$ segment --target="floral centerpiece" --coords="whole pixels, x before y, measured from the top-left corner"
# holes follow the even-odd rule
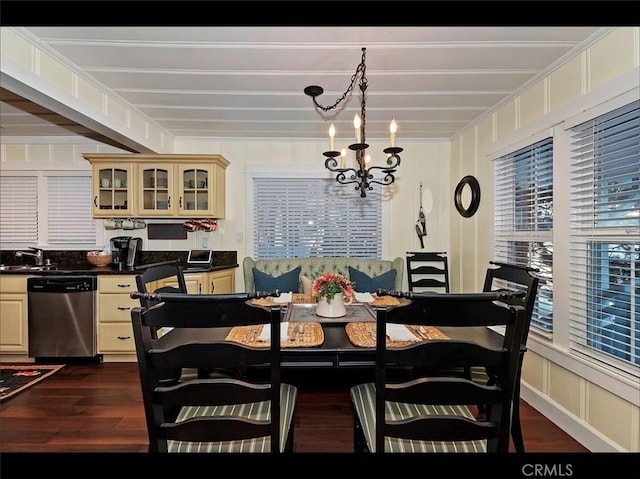
[[[326,299],[327,303],[331,303],[334,297],[338,294],[351,298],[354,294],[354,284],[349,280],[340,272],[335,273],[325,272],[320,273],[316,273],[315,278],[313,281],[311,295],[317,300]]]

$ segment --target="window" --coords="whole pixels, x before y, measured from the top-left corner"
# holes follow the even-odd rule
[[[553,328],[553,286],[552,275],[553,253],[552,233],[553,217],[553,138],[546,138],[531,145],[496,159],[494,166],[494,177],[495,195],[494,214],[495,260],[526,265],[539,268],[539,287],[531,323],[532,331],[547,334],[551,333]]]
[[[96,224],[91,212],[91,179],[90,172],[23,172],[0,175],[0,243],[3,249],[16,249],[34,246],[44,247],[79,248],[94,248],[96,244]]]
[[[96,224],[92,217],[91,198],[92,191],[91,176],[46,176],[47,192],[47,207],[48,232],[47,245],[52,246],[84,246],[93,247],[96,242]],[[72,236],[68,233],[73,230]]]
[[[38,244],[38,178],[34,176],[0,176],[0,244],[2,248],[33,246]]]
[[[382,203],[380,190],[367,191],[366,201],[347,186],[337,184],[334,179],[311,178],[269,178],[255,177],[253,181],[253,252],[256,259],[299,257],[314,257],[341,256],[367,258],[380,258],[382,253]]]
[[[573,349],[605,363],[639,376],[640,352],[640,102],[636,101],[571,128],[571,182],[570,186],[571,230],[570,341]]]

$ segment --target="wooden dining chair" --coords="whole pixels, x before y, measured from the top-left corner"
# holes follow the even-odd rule
[[[280,309],[252,305],[250,299],[258,296],[252,293],[220,294],[145,293],[133,292],[133,299],[146,294],[146,299],[158,303],[148,308],[136,306],[131,313],[148,435],[150,452],[209,452],[274,453],[291,452],[293,445],[293,418],[297,395],[297,387],[281,382],[280,359]],[[245,377],[201,377],[176,375],[171,380],[165,375],[169,370],[215,368],[232,369],[250,367],[261,368],[267,376]],[[270,330],[270,341],[259,347],[253,347],[225,339],[231,328],[262,325]],[[155,340],[152,330],[162,327],[172,327],[172,332]],[[220,335],[212,334],[213,328],[220,328]],[[201,331],[204,327],[210,329],[205,336]]]
[[[525,452],[520,416],[520,393],[521,371],[522,364],[526,350],[526,345],[538,290],[539,278],[533,274],[539,272],[539,269],[520,264],[490,261],[491,266],[487,269],[484,282],[483,291],[487,292],[507,288],[513,290],[523,291],[525,296],[510,298],[506,301],[510,304],[523,306],[525,310],[525,325],[523,339],[520,351],[521,356],[512,409],[512,421],[511,432],[516,452]],[[481,368],[473,368],[470,373],[473,379],[484,383],[490,379]]]
[[[376,313],[376,351],[375,382],[354,385],[350,390],[354,414],[354,445],[356,452],[508,452],[512,402],[521,359],[520,349],[525,327],[524,307],[507,305],[504,301],[521,292],[497,292],[464,294],[418,293],[392,293],[412,300],[408,305],[378,309]],[[393,325],[400,326],[456,328],[455,339],[446,338],[415,341],[399,347],[387,343],[387,332]],[[491,385],[481,384],[454,372],[472,366],[487,367],[491,372]],[[484,334],[489,326],[505,326],[503,344],[491,345]],[[422,373],[418,376],[413,374],[404,380],[393,373],[399,368],[417,366]],[[486,418],[477,414],[477,404],[490,405]],[[454,371],[451,375],[445,374],[449,370]]]
[[[406,252],[406,262],[408,278],[408,291],[425,291],[444,292],[448,293],[450,289],[449,283],[448,259],[446,252]]]
[[[139,267],[140,273],[136,275],[135,279],[138,292],[145,293],[165,293],[174,292],[187,294],[188,292],[183,270],[177,261],[166,261],[147,265]],[[196,371],[187,369],[183,369],[180,374],[187,375],[192,375],[196,374],[201,377],[205,377],[213,373],[231,375],[237,374],[237,371],[227,371],[225,370],[213,371],[209,369],[203,369]],[[140,303],[142,307],[150,307],[159,302],[151,300],[149,295],[140,295]],[[155,339],[169,332],[172,328],[166,327],[151,330]],[[175,373],[171,371],[167,373],[169,377],[173,377]]]
[[[187,293],[187,287],[182,267],[176,262],[164,262],[147,266],[141,268],[142,272],[136,275],[136,281],[137,291],[145,293],[158,292],[168,292]],[[141,306],[145,307],[149,307],[153,305],[147,297],[144,295],[140,297]],[[166,285],[167,280],[176,285]],[[163,283],[163,287],[158,285]],[[162,283],[157,282],[162,281]]]

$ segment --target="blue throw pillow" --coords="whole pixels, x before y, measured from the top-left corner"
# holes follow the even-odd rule
[[[356,292],[367,292],[371,293],[375,292],[380,288],[390,291],[394,290],[397,272],[396,269],[392,269],[378,276],[372,277],[350,266],[349,267],[349,276],[351,281],[355,282],[355,286],[354,288]]]
[[[271,292],[277,289],[283,292],[298,292],[299,286],[299,277],[301,268],[300,266],[279,276],[274,277],[257,269],[254,267],[252,268],[254,277],[255,289],[257,291],[262,291]]]

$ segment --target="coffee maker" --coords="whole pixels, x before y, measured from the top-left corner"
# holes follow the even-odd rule
[[[142,238],[138,237],[122,236],[111,238],[111,247],[113,263],[118,269],[122,269],[136,266],[139,264],[140,254],[142,247]]]

